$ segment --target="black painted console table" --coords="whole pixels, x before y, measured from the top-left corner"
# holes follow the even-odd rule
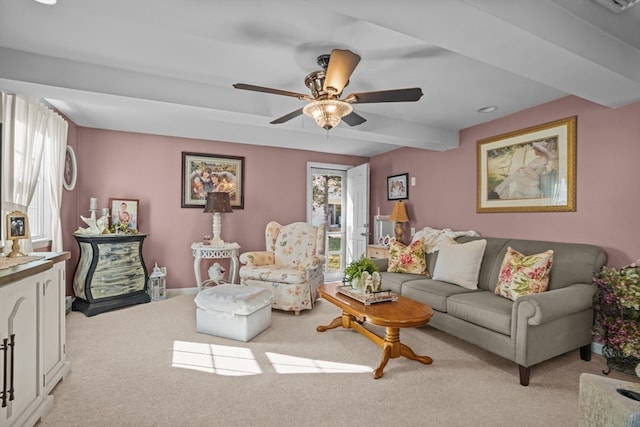
[[[130,305],[150,302],[150,297],[147,292],[148,273],[142,255],[142,243],[147,234],[118,234],[91,236],[73,234],[80,247],[80,256],[73,280],[73,287],[76,298],[72,305],[72,310],[81,312],[88,316],[92,316],[103,312]]]

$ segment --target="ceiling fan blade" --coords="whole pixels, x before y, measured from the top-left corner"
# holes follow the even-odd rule
[[[299,109],[294,111],[274,120],[269,123],[272,124],[281,124],[286,122],[302,114],[303,113],[303,109],[301,108]]]
[[[418,101],[423,95],[421,88],[414,88],[398,89],[390,90],[355,93],[348,95],[344,100],[351,103],[367,103],[390,102],[409,102]]]
[[[239,89],[254,91],[273,94],[294,97],[300,99],[305,99],[309,96],[299,93],[293,92],[277,89],[259,86],[241,83],[232,84],[234,88]]]
[[[333,49],[331,53],[323,87],[323,90],[339,95],[347,84],[351,75],[360,61],[361,57],[358,55],[348,50]]]
[[[342,120],[350,126],[356,126],[366,122],[366,119],[354,112],[351,112],[351,113],[343,117]]]

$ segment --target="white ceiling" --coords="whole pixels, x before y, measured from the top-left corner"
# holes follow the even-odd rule
[[[321,0],[58,0],[57,6],[44,6],[32,0],[0,0],[0,90],[42,97],[80,126],[175,136],[295,148],[334,153],[370,156],[407,146],[441,151],[457,147],[459,130],[572,94],[613,109],[640,100],[640,5],[617,15],[590,0]],[[233,89],[232,84],[239,82],[305,93],[304,76],[319,68],[315,58],[335,48],[348,48],[363,57],[344,93],[420,86],[425,95],[416,103],[355,104],[353,109],[368,120],[355,128],[342,123],[327,133],[304,115],[278,126],[268,122],[303,106],[305,100]],[[486,105],[497,105],[497,112],[481,114],[475,110]]]

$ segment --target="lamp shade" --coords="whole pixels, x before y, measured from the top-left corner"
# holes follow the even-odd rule
[[[225,192],[207,192],[206,203],[204,211],[206,213],[228,213],[233,212],[230,203],[229,193]]]
[[[303,113],[308,116],[313,118],[319,126],[327,130],[328,130],[338,125],[341,119],[353,111],[352,107],[349,103],[342,101],[333,99],[331,100],[320,100],[309,103],[303,109]]]
[[[393,211],[389,217],[389,220],[399,222],[408,222],[409,218],[407,214],[406,205],[401,201],[397,201],[394,205]]]

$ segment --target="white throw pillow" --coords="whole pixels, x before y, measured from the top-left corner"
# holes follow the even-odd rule
[[[468,289],[477,289],[479,272],[487,242],[483,239],[460,244],[449,237],[444,237],[440,243],[439,251],[433,275],[433,279],[452,283]]]

